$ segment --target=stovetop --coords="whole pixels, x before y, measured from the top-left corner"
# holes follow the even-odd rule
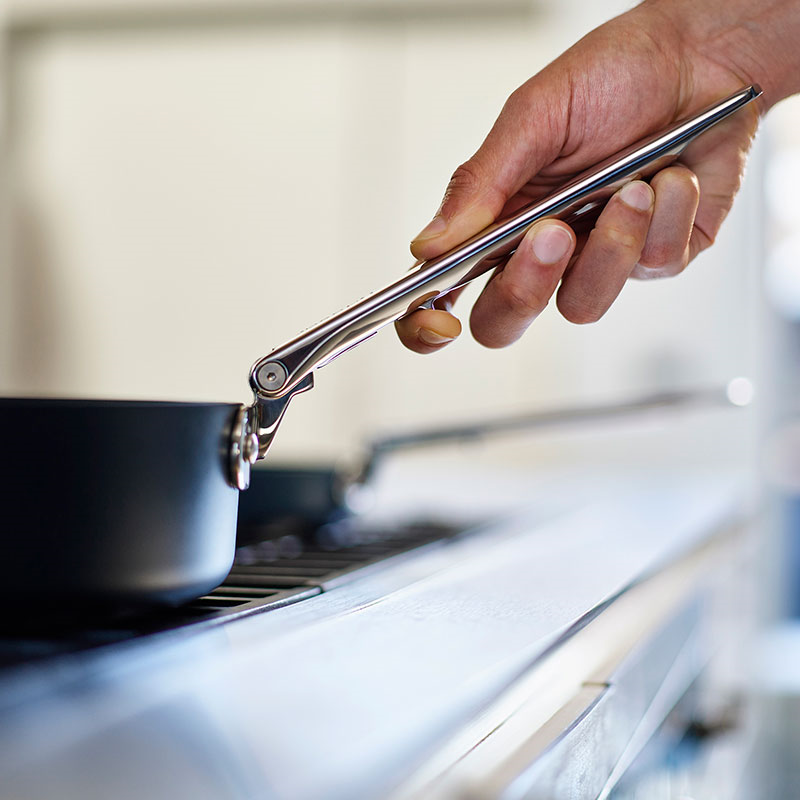
[[[380,505],[381,524],[335,525],[308,537],[289,527],[268,541],[240,548],[231,575],[220,588],[184,608],[68,635],[0,637],[5,667],[0,668],[0,796],[9,797],[135,800],[140,797],[253,798],[380,797],[414,779],[441,754],[459,759],[468,750],[490,730],[519,703],[570,704],[574,687],[576,709],[552,735],[566,734],[577,718],[576,736],[605,750],[581,761],[567,745],[568,765],[577,776],[584,763],[613,765],[620,754],[604,723],[622,721],[638,732],[637,708],[649,708],[652,694],[641,680],[624,681],[623,671],[599,674],[591,664],[609,662],[617,635],[637,640],[634,652],[655,652],[631,627],[624,608],[651,608],[648,602],[618,607],[635,587],[701,553],[707,559],[709,588],[724,574],[717,546],[727,548],[744,511],[739,483],[682,473],[671,481],[651,474],[593,476],[586,482],[525,481],[520,507],[511,509],[502,486],[482,478],[459,486],[460,526],[434,523],[396,525],[403,511],[432,519],[455,519],[437,498],[446,492],[440,477],[430,481],[432,503],[426,504],[395,480],[396,502]],[[592,660],[570,658],[567,648],[581,631],[589,632]],[[692,611],[719,607],[692,596],[675,608],[681,621]],[[678,664],[701,665],[702,648],[684,647],[678,636],[675,649],[687,657]],[[695,620],[686,633],[720,630],[715,619]],[[590,634],[609,612],[611,636]],[[533,741],[526,716],[524,728],[511,726],[527,743]],[[687,591],[706,586],[706,571],[698,569],[698,584],[688,582]],[[585,694],[603,697],[583,716]],[[508,514],[490,516],[486,497]],[[659,664],[672,663],[658,651]]]
[[[464,529],[442,522],[426,521],[397,524],[364,524],[356,519],[346,519],[312,531],[300,530],[288,520],[282,529],[272,527],[266,540],[238,547],[232,569],[223,583],[207,595],[179,607],[158,609],[142,615],[94,624],[90,627],[50,627],[39,625],[35,630],[16,624],[0,634],[0,673],[21,665],[108,646],[167,631],[194,626],[218,625],[243,616],[266,612],[302,601],[355,579],[406,553],[451,539]],[[246,540],[252,540],[258,533],[249,530]]]

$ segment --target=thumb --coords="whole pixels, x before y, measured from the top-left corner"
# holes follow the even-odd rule
[[[411,250],[414,256],[421,259],[433,258],[459,244],[489,225],[499,216],[507,202],[532,178],[558,155],[562,148],[567,128],[565,95],[559,95],[543,73],[531,79],[509,97],[492,129],[475,155],[456,169],[448,185],[439,209],[433,219],[412,241]]]

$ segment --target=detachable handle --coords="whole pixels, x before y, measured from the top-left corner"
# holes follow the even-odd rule
[[[631,180],[648,177],[675,160],[693,139],[759,96],[760,87],[750,86],[686,120],[629,147],[579,176],[543,199],[534,202],[508,218],[495,223],[466,242],[438,257],[422,263],[391,283],[307,330],[258,361],[250,371],[250,384],[254,392],[254,429],[260,439],[259,454],[263,458],[289,399],[297,391],[309,389],[313,381],[313,371],[376,333],[380,328],[421,307],[431,306],[436,299],[466,284],[502,263],[512,253],[533,223],[547,216],[572,222],[597,209],[620,187]]]

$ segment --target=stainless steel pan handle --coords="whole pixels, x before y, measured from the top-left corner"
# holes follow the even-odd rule
[[[694,138],[758,97],[762,90],[751,85],[696,115],[629,147],[579,176],[543,199],[534,202],[512,216],[492,225],[466,242],[438,257],[422,263],[398,279],[300,334],[255,363],[250,372],[250,383],[256,400],[250,408],[251,428],[259,438],[259,457],[265,456],[290,397],[313,386],[313,371],[376,333],[378,329],[421,307],[431,306],[436,299],[486,273],[510,255],[533,223],[545,217],[553,217],[572,222],[597,209],[620,187],[631,180],[648,177],[672,162]]]

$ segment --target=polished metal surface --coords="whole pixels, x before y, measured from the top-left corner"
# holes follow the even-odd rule
[[[229,459],[229,482],[235,489],[244,490],[249,487],[251,466],[257,460],[259,443],[256,434],[252,431],[249,421],[249,413],[247,408],[243,406],[236,412],[231,432]]]
[[[652,737],[660,724],[698,676],[709,657],[709,641],[703,626],[703,603],[710,604],[710,591],[695,590],[694,595],[688,586],[685,606],[675,611],[663,625],[639,642],[602,686],[605,690],[565,728],[557,741],[536,759],[510,774],[500,772],[485,783],[493,788],[484,796],[506,800],[565,800],[575,798],[590,800],[606,800],[632,760]]]
[[[293,396],[313,388],[313,374],[309,374],[286,395],[275,398],[263,399],[256,396],[256,400],[248,409],[249,430],[256,435],[258,442],[258,458],[263,458],[270,447],[285,412]]]
[[[693,139],[759,96],[759,86],[749,86],[692,117],[629,147],[582,174],[544,199],[536,201],[509,218],[497,222],[461,245],[438,257],[419,264],[400,278],[307,330],[256,362],[250,373],[250,384],[255,394],[253,427],[260,437],[260,457],[265,454],[288,401],[313,371],[371,336],[380,328],[419,308],[432,305],[435,300],[497,267],[512,253],[533,223],[545,217],[553,217],[572,222],[596,209],[626,182],[651,175],[673,162]]]

